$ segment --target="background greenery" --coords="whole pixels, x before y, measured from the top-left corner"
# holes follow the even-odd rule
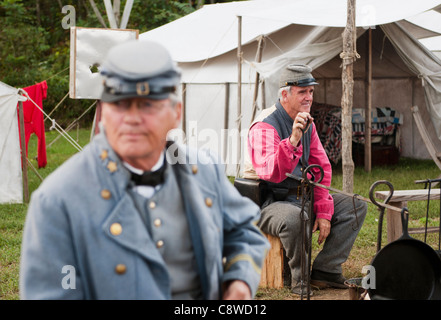
[[[46,111],[51,112],[69,91],[69,43],[70,31],[62,27],[62,20],[67,15],[62,13],[63,6],[70,5],[75,6],[76,26],[99,28],[103,27],[96,16],[89,1],[85,0],[70,1],[62,0],[0,0],[0,81],[8,84],[13,87],[22,88],[47,80],[48,84],[48,97],[44,104]],[[198,1],[184,0],[135,0],[127,28],[132,29],[138,29],[142,33],[165,24],[192,12],[206,3],[231,2],[223,0]],[[80,100],[66,99],[54,112],[52,116],[61,126],[65,127],[84,112],[94,101],[84,99]],[[103,0],[94,0],[104,20],[108,24]],[[94,112],[90,112],[80,119],[82,125],[89,123],[93,118]],[[126,0],[121,0],[121,16],[124,9]]]

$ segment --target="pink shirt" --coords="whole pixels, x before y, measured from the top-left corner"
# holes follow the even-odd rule
[[[287,178],[285,173],[292,173],[302,156],[303,148],[300,141],[297,147],[292,146],[288,138],[282,140],[273,126],[264,122],[258,122],[250,128],[248,139],[248,151],[254,168],[260,179],[275,183],[279,183]],[[318,136],[314,122],[310,128],[311,132],[310,155],[308,161],[309,165],[314,164],[320,165],[323,168],[324,174],[323,180],[319,183],[330,187],[332,176],[332,168],[328,158]],[[334,210],[333,199],[326,188],[314,187],[314,210],[316,217],[331,220]],[[311,170],[317,179],[320,177],[320,171],[316,169]]]

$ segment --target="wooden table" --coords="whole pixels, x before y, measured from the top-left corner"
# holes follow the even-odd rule
[[[395,190],[391,198],[388,203],[391,206],[400,208],[407,207],[407,201],[427,201],[428,197],[428,189],[418,189],[416,190]],[[387,239],[388,243],[397,239],[402,235],[402,231],[401,212],[387,208],[386,210],[387,222]],[[431,189],[430,196],[430,200],[440,200],[440,189]],[[376,191],[375,194],[376,199],[386,200],[384,199],[389,195],[389,191]],[[409,229],[410,234],[411,233],[411,229]]]

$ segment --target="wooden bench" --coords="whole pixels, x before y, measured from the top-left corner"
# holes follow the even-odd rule
[[[418,189],[416,190],[398,190],[394,191],[393,195],[388,203],[391,206],[400,208],[407,207],[407,201],[427,201],[428,197],[428,189]],[[387,241],[390,242],[395,240],[399,238],[402,234],[402,229],[401,212],[386,208],[387,222]],[[431,189],[430,196],[430,200],[440,200],[440,189]],[[389,194],[389,191],[376,191],[374,196],[378,199],[385,200]],[[409,229],[409,233],[420,233],[420,231]],[[436,227],[435,230],[439,230]]]

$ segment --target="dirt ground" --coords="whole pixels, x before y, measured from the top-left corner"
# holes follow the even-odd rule
[[[338,289],[328,288],[330,289],[314,290],[311,292],[313,293],[309,300],[350,300],[349,295],[349,289]],[[300,300],[300,297],[293,295],[293,300]],[[306,297],[303,298],[306,299]]]
[[[312,290],[312,295],[310,296],[310,300],[358,300],[360,296],[361,292],[357,295],[356,289],[334,289],[336,288],[317,289],[316,288]],[[292,294],[289,289],[285,288],[280,289],[276,289],[260,288],[259,291],[260,294],[255,298],[258,300],[300,300],[300,296]],[[306,295],[302,298],[306,301]]]

